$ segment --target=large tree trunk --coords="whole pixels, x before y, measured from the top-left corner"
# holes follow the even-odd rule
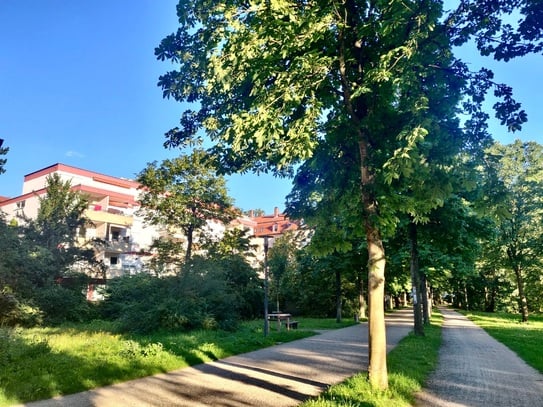
[[[369,356],[368,376],[370,384],[374,387],[380,389],[386,389],[388,386],[388,377],[386,359],[386,334],[384,314],[385,259],[385,253],[381,238],[378,230],[367,223],[366,232],[367,236],[368,252],[369,257],[368,262],[368,284],[369,314],[368,318]]]
[[[415,335],[423,336],[424,334],[422,310],[422,305],[421,284],[420,280],[418,247],[417,234],[417,225],[412,221],[409,222],[409,237],[411,250],[410,251],[410,267],[412,286],[413,302],[414,324],[414,331]]]
[[[359,135],[360,169],[361,173],[361,192],[363,208],[363,216],[368,252],[368,306],[369,310],[368,321],[369,354],[368,377],[369,382],[372,387],[383,390],[388,388],[388,381],[386,347],[386,332],[384,312],[385,261],[385,252],[379,229],[376,222],[378,215],[378,204],[372,193],[373,176],[368,166],[368,141],[360,130]]]

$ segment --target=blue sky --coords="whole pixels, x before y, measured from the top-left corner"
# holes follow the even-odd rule
[[[163,149],[164,133],[177,124],[184,106],[171,100],[164,100],[156,84],[159,75],[170,69],[170,64],[155,60],[154,49],[162,38],[177,28],[175,12],[176,0],[95,0],[91,1],[39,0],[0,0],[0,138],[5,139],[4,146],[10,147],[6,172],[0,176],[0,196],[15,196],[21,194],[23,175],[58,162],[120,177],[133,178],[148,162],[177,156],[178,151]],[[494,137],[505,144],[517,138],[543,143],[543,110],[540,102],[543,91],[543,56],[532,56],[506,64],[492,64],[498,82],[506,82],[514,87],[516,97],[521,101],[529,116],[529,122],[521,133],[511,135],[494,123],[491,127]],[[230,178],[228,183],[231,196],[235,198],[236,205],[244,209],[259,208],[270,214],[275,206],[284,209],[284,198],[290,190],[290,180],[275,180],[270,176],[237,175]],[[481,65],[480,60],[469,50],[462,51],[474,68]]]

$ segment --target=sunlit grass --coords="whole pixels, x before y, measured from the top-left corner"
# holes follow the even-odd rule
[[[434,313],[431,326],[425,327],[425,337],[418,337],[411,334],[404,338],[388,355],[389,388],[385,391],[379,391],[372,389],[367,380],[367,373],[363,372],[350,378],[344,382],[330,387],[327,391],[316,398],[303,403],[302,407],[363,407],[367,406],[382,407],[396,406],[400,407],[413,405],[415,394],[421,390],[427,377],[435,368],[437,364],[439,348],[441,343],[441,327],[443,319],[440,314]]]
[[[481,327],[492,336],[518,354],[520,358],[543,374],[543,359],[542,355],[543,337],[543,315],[531,315],[527,323],[520,322],[520,316],[515,314],[495,313],[470,312],[465,314],[474,322]]]
[[[332,329],[352,325],[354,321],[347,321],[337,324],[334,319],[295,318],[299,323],[299,329],[287,331],[284,327],[278,333],[276,323],[270,323],[270,334],[265,338],[263,334],[263,321],[244,322],[235,332],[205,330],[182,333],[161,332],[150,335],[123,335],[114,333],[112,324],[105,322],[94,322],[88,325],[73,325],[56,328],[10,329],[0,328],[0,406],[48,398],[64,394],[69,394],[97,387],[185,367],[259,349],[283,342],[299,339],[313,335],[315,329]]]

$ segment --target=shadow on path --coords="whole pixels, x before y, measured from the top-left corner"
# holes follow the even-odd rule
[[[201,365],[66,396],[27,404],[34,407],[85,407],[89,406],[112,407],[135,406],[139,407],[156,406],[207,406],[230,407],[238,406],[281,407],[296,406],[302,401],[317,395],[330,385],[338,383],[355,374],[367,369],[368,352],[367,339],[367,323],[330,331],[308,338],[279,345]],[[392,349],[412,328],[412,311],[407,309],[387,315],[387,350]]]

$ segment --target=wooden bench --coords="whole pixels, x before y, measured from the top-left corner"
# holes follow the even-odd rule
[[[286,325],[287,329],[297,329],[298,327],[298,321],[287,321],[289,322],[285,322],[285,327]]]

